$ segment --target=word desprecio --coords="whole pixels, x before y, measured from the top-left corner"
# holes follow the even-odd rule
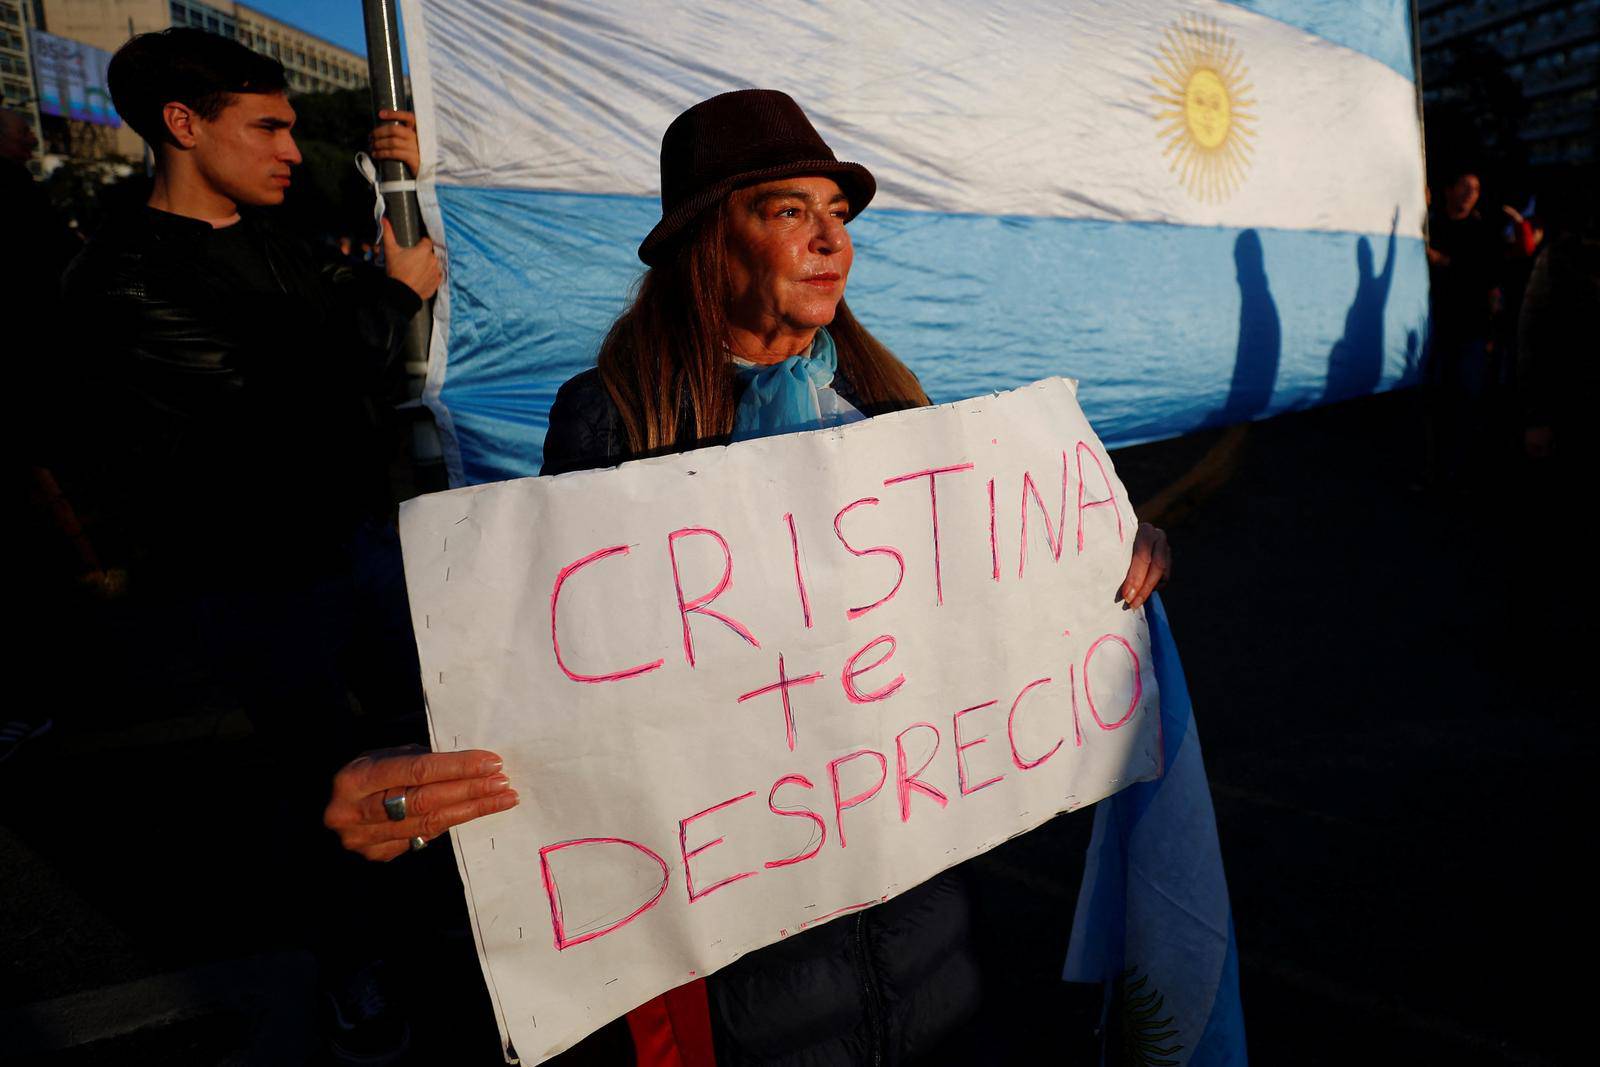
[[[582,837],[555,842],[539,849],[541,876],[549,903],[555,947],[562,951],[622,929],[660,903],[670,888],[672,866],[683,866],[683,890],[689,905],[738,882],[817,859],[832,838],[841,852],[849,847],[845,814],[870,802],[891,786],[900,826],[911,822],[914,796],[939,808],[1002,783],[1009,774],[1025,774],[1049,763],[1067,746],[1084,747],[1085,726],[1114,732],[1132,720],[1142,697],[1142,665],[1136,648],[1119,634],[1106,633],[1091,641],[1080,662],[1068,663],[1064,680],[1057,672],[1028,681],[1004,706],[1005,770],[972,782],[968,752],[1001,738],[999,699],[951,711],[947,722],[911,721],[895,736],[891,751],[860,746],[827,761],[816,780],[795,770],[779,774],[766,790],[766,807],[774,818],[810,822],[811,842],[799,853],[764,860],[760,867],[730,874],[707,885],[696,884],[694,860],[726,841],[705,829],[702,822],[739,805],[759,802],[754,788],[677,820],[677,854],[672,863],[644,843],[618,837]],[[661,869],[660,883],[627,914],[602,926],[568,930],[551,857],[607,847],[635,850]],[[1077,555],[1085,550],[1085,516],[1109,507],[1119,543],[1127,536],[1113,485],[1094,449],[1081,440],[1062,454],[1060,496],[1054,522],[1033,474],[1023,471],[1020,480],[1016,577],[1022,578],[1027,565],[1030,517],[1037,513],[1053,560],[1059,562],[1069,540],[1069,510],[1075,503]],[[732,584],[733,556],[725,536],[708,526],[687,526],[665,535],[686,665],[696,666],[694,618],[715,620],[755,650],[763,647],[750,626],[714,605]],[[900,643],[893,634],[881,633],[866,641],[833,670],[793,671],[783,651],[776,654],[776,680],[737,696],[737,703],[769,701],[781,710],[787,751],[796,751],[794,691],[834,683],[850,705],[875,704],[892,699],[907,680],[892,664]],[[558,669],[569,681],[587,686],[616,683],[664,668],[665,657],[592,673],[576,670],[563,656],[559,620],[570,581],[599,564],[620,566],[630,547],[620,543],[593,551],[559,569],[550,594],[551,649]],[[877,600],[844,609],[852,623],[895,599],[906,577],[905,555],[893,545],[856,546],[845,531],[850,513],[880,504],[878,497],[864,497],[845,504],[833,516],[832,533],[849,556],[891,559],[898,570],[893,584]],[[935,605],[944,604],[939,495],[941,481],[974,471],[971,462],[918,470],[883,480],[885,488],[926,481]],[[677,546],[687,538],[704,538],[721,551],[720,579],[702,593],[685,592]],[[1071,711],[1043,731],[1060,736],[1044,750],[1025,752],[1017,739],[1019,720],[1045,714],[1037,697],[1064,682],[1065,693],[1050,705]],[[816,625],[793,514],[781,517],[792,559],[794,602],[807,631]],[[1109,711],[1090,684],[1090,667],[1099,660],[1103,679],[1107,655],[1118,655],[1131,680],[1115,689],[1131,695]],[[1002,582],[1003,571],[998,533],[997,478],[985,483],[992,582]],[[947,791],[925,779],[943,747],[954,765],[955,790]],[[1085,470],[1100,481],[1092,498],[1085,483]]]
[[[644,843],[617,837],[592,837],[565,840],[539,848],[542,881],[549,903],[555,947],[562,951],[622,928],[658,904],[666,894],[672,878],[668,861]],[[653,894],[625,916],[597,928],[569,934],[550,856],[570,849],[610,845],[635,849],[660,867],[661,879]],[[760,868],[729,874],[704,887],[696,885],[692,860],[726,841],[722,835],[690,847],[691,825],[757,797],[755,789],[744,792],[677,820],[678,853],[687,901],[691,905],[717,891],[761,873],[814,860],[829,841],[829,818],[803,803],[804,795],[794,791],[819,788],[807,774],[791,772],[780,775],[767,790],[766,805],[773,817],[808,820],[814,825],[812,844],[797,854],[766,860]],[[1077,663],[1069,664],[1067,681],[1073,748],[1084,746],[1084,724],[1080,714],[1080,695],[1096,728],[1112,732],[1131,722],[1142,698],[1141,662],[1131,644],[1118,635],[1104,635],[1093,643],[1085,655],[1080,676]],[[840,851],[849,848],[844,813],[878,797],[890,780],[890,755],[870,748],[858,748],[828,761],[822,779],[827,785],[834,838]],[[943,809],[950,803],[951,795],[923,778],[939,755],[943,737],[938,725],[919,720],[906,726],[895,736],[893,786],[900,824],[910,823],[915,794]],[[992,740],[989,733],[974,734],[970,724],[963,733],[963,719],[999,708],[999,701],[991,700],[954,711],[950,718],[951,759],[954,763],[958,797],[965,798],[1003,782],[1004,772],[973,783],[965,753]],[[1129,703],[1108,721],[1095,702],[1088,682],[1089,668],[1101,648],[1108,645],[1124,652],[1131,682]],[[1005,721],[1005,739],[1011,764],[1020,774],[1032,771],[1053,760],[1068,741],[1065,732],[1045,751],[1025,754],[1018,745],[1017,724],[1027,698],[1055,681],[1049,676],[1028,681],[1010,702]],[[870,783],[849,792],[840,784],[843,769],[859,760],[875,766]],[[912,769],[905,740],[919,731],[932,738],[932,748],[916,767]],[[787,791],[780,803],[779,790]]]

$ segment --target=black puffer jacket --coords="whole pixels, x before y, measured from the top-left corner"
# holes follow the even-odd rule
[[[118,490],[136,541],[165,563],[193,577],[250,571],[264,578],[341,569],[338,551],[344,533],[363,518],[384,513],[390,507],[384,419],[396,356],[420,300],[410,289],[372,269],[319,262],[308,247],[258,215],[248,214],[225,233],[193,219],[144,207],[106,225],[67,271],[64,290],[77,319],[92,398],[98,402],[84,432],[95,441],[108,484]]]
[[[960,866],[875,907],[827,923],[747,955],[706,979],[718,1067],[761,1063],[789,1067],[844,1067],[925,1063],[950,1059],[957,1046],[966,1047],[981,993],[967,874]],[[595,369],[576,375],[560,389],[551,411],[542,475],[606,467],[639,457],[629,449],[620,418]],[[849,382],[839,375],[833,385],[842,398],[862,408]],[[725,442],[709,438],[671,451]]]

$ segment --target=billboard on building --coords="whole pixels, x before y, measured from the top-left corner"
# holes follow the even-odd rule
[[[70,39],[29,29],[36,82],[39,113],[110,126],[121,126],[121,121],[113,107],[107,86],[106,71],[112,56],[110,52]]]

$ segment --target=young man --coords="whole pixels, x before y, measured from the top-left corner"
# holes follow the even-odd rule
[[[338,548],[363,521],[387,514],[386,456],[377,415],[408,321],[438,286],[441,273],[429,240],[403,250],[386,230],[384,274],[319,262],[304,244],[282,232],[261,209],[281,204],[300,156],[291,132],[295,117],[280,64],[227,39],[196,30],[177,29],[135,37],[118,51],[107,73],[113,99],[125,121],[148,141],[157,162],[147,207],[108,224],[68,272],[66,290],[73,313],[96,328],[99,380],[109,392],[138,461],[125,463],[135,481],[134,518],[146,569],[191,585],[235,584],[274,571],[304,575],[344,570],[349,555]],[[416,162],[414,131],[384,126],[378,156]],[[295,512],[318,514],[318,532],[310,533]]]
[[[283,67],[231,40],[196,30],[176,29],[134,37],[116,53],[107,74],[119,115],[150,144],[157,166],[146,205],[106,225],[69,269],[65,289],[70,318],[85,325],[84,352],[98,406],[90,428],[120,499],[105,503],[123,517],[136,587],[159,590],[198,637],[200,659],[243,706],[275,769],[269,791],[289,811],[293,854],[262,855],[279,876],[315,884],[318,950],[335,993],[334,1052],[349,1062],[379,1063],[404,1048],[407,1030],[371,994],[360,928],[389,923],[381,905],[398,887],[375,888],[358,863],[345,864],[317,823],[331,772],[357,751],[424,737],[418,676],[387,477],[390,397],[407,323],[440,285],[441,272],[430,241],[402,249],[385,227],[383,270],[319,258],[270,220],[300,163]],[[372,154],[418,165],[410,114],[385,112]],[[239,804],[241,832],[262,832],[251,797],[195,797],[195,804]],[[181,826],[186,812],[145,813],[157,823]],[[177,627],[170,642],[196,640]]]

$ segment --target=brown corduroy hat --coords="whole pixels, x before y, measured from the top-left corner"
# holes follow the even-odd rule
[[[656,265],[677,235],[700,214],[738,187],[794,176],[824,175],[835,179],[849,198],[849,218],[854,218],[872,198],[877,186],[871,173],[858,163],[839,161],[792,98],[777,90],[749,89],[725,93],[700,102],[682,113],[670,124],[663,137],[661,155],[662,218],[641,244],[637,253],[645,264]]]

